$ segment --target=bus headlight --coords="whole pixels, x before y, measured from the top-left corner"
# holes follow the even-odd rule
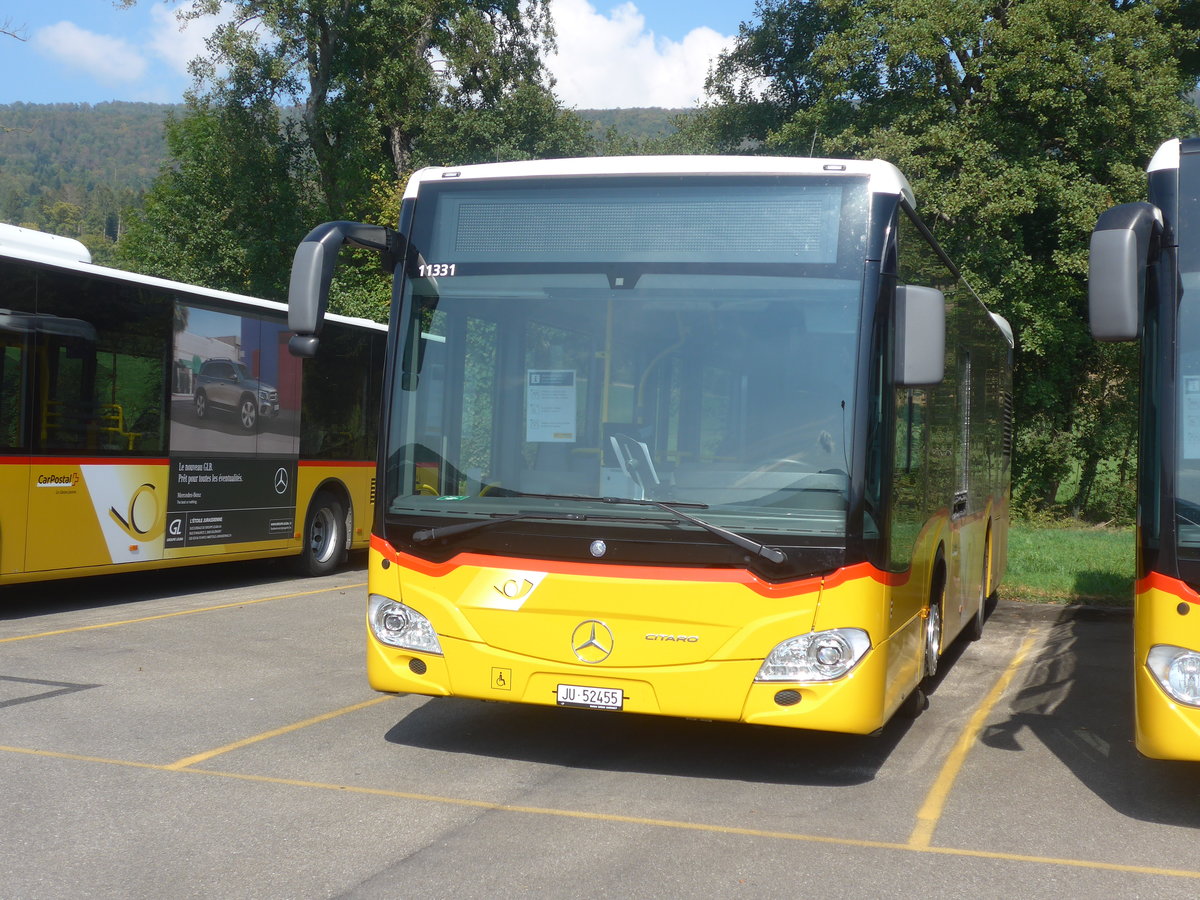
[[[1200,706],[1200,652],[1170,645],[1157,645],[1151,648],[1147,657],[1147,667],[1169,696],[1181,703],[1193,706]]]
[[[375,594],[369,595],[368,618],[371,630],[375,638],[386,645],[433,654],[442,655],[443,651],[435,631],[427,618],[415,610],[389,598]]]
[[[862,629],[842,628],[793,637],[778,644],[766,658],[755,678],[756,682],[819,682],[835,680],[847,674],[863,657],[871,647],[870,637]]]

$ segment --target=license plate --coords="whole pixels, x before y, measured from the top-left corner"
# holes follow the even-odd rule
[[[623,690],[619,689],[589,687],[578,685],[558,684],[557,689],[557,705],[598,709],[619,710],[623,709]]]

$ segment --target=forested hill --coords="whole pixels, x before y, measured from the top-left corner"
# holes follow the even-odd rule
[[[0,221],[18,224],[31,224],[48,231],[75,236],[108,234],[110,241],[115,237],[121,210],[135,204],[158,172],[166,153],[162,124],[170,105],[117,102],[99,104],[23,104],[0,105]]]
[[[122,211],[139,205],[141,194],[149,187],[167,155],[162,124],[169,111],[183,107],[164,104],[115,102],[96,104],[0,104],[0,222],[29,225],[55,233],[83,238],[93,249],[114,241],[118,233]],[[578,110],[579,115],[593,122],[595,136],[601,140],[612,130],[624,137],[637,140],[673,132],[672,120],[684,110],[654,109]]]

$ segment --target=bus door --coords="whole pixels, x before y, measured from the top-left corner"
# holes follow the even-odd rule
[[[0,574],[19,572],[23,569],[28,506],[30,458],[29,409],[31,386],[28,315],[0,309],[0,496],[5,500],[0,506]]]

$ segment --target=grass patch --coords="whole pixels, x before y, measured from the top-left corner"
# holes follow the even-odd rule
[[[1073,527],[1051,527],[1015,522],[1010,526],[1007,571],[1000,587],[1000,595],[1008,599],[1055,603],[1084,603],[1104,606],[1127,607],[1132,605],[1135,557],[1133,528]]]

